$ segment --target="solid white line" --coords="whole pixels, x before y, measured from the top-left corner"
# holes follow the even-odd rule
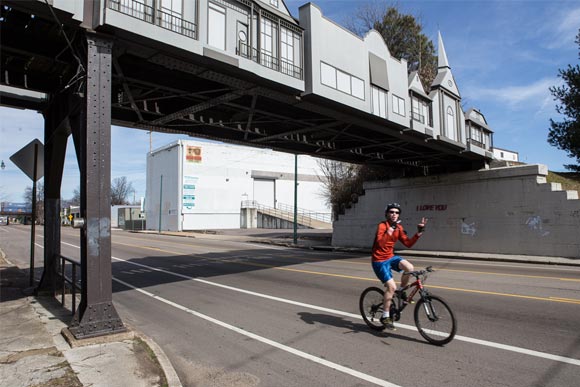
[[[260,342],[274,347],[300,357],[352,376],[380,386],[396,387],[396,385],[389,382],[340,365],[285,345],[229,324],[193,310],[181,305],[129,284],[114,277],[114,280],[124,285],[150,297],[174,307],[185,312],[245,336]]]
[[[114,257],[113,259],[139,266],[155,271],[161,272],[190,280],[238,292],[271,300],[331,313],[342,316],[358,319],[363,319],[360,315],[304,303],[267,295],[216,283],[153,267]],[[580,366],[580,360],[527,349],[499,343],[458,335],[453,339],[470,343],[532,356],[561,362],[578,366]],[[414,331],[417,331],[416,327],[405,324],[397,324],[397,327]],[[60,242],[73,247],[79,248],[80,247],[64,242]]]
[[[118,258],[112,257],[113,259],[143,267],[153,271],[161,272],[182,278],[234,291],[275,301],[326,312],[341,316],[359,319],[363,319],[360,315],[318,306],[281,298],[237,288],[192,277],[178,273],[141,264]],[[580,360],[522,348],[504,344],[478,339],[458,335],[453,339],[457,340],[523,354],[570,364],[580,366]],[[413,331],[417,331],[415,326],[404,324],[397,324],[397,327]]]

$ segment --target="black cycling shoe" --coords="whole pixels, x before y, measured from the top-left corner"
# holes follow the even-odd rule
[[[387,329],[392,330],[396,330],[392,317],[381,317],[380,320],[381,324],[383,324]]]

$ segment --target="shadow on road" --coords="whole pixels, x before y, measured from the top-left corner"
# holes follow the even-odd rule
[[[401,335],[389,330],[379,331],[372,330],[362,323],[355,323],[342,317],[319,313],[302,312],[297,313],[304,322],[311,325],[320,324],[328,325],[343,329],[347,329],[349,333],[366,333],[381,338],[386,338],[390,337],[406,341],[424,344],[429,344],[424,341]]]

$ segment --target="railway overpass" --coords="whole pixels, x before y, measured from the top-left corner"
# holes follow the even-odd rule
[[[376,30],[360,38],[323,16],[321,10],[312,3],[301,6],[298,19],[291,16],[282,0],[196,0],[178,5],[161,0],[2,1],[0,9],[1,65],[0,103],[5,106],[41,111],[45,119],[45,270],[38,290],[54,293],[60,249],[60,192],[67,138],[72,133],[81,176],[81,216],[85,221],[82,234],[81,253],[83,284],[82,301],[70,329],[77,338],[113,333],[124,329],[111,301],[110,234],[110,125],[118,125],[142,130],[182,134],[343,161],[396,167],[402,177],[479,169],[491,160],[492,133],[482,113],[476,109],[462,111],[460,94],[439,36],[439,72],[432,85],[422,85],[416,73],[408,74],[406,61],[392,56]]]

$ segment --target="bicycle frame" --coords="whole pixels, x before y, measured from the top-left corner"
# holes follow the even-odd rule
[[[420,277],[416,277],[416,280],[410,284],[406,285],[401,291],[406,291],[411,288],[413,289],[409,294],[406,299],[400,298],[400,293],[396,293],[392,301],[391,306],[391,315],[395,321],[399,321],[401,313],[405,308],[409,304],[413,303],[413,299],[418,292],[422,299],[428,295],[428,291],[423,285],[423,283]]]

